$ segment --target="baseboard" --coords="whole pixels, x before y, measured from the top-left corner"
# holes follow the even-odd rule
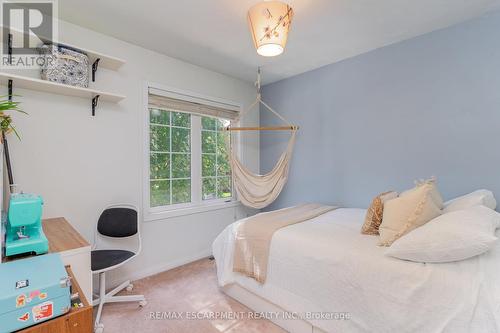
[[[106,284],[108,288],[117,286],[125,280],[129,280],[133,281],[148,277],[183,265],[208,257],[212,255],[212,251],[210,248],[191,256],[181,258],[177,260],[164,263],[157,265],[133,272],[132,274],[120,275],[120,277],[116,279],[108,279]]]

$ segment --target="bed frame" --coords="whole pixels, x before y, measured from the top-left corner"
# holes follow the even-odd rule
[[[288,313],[291,312],[259,296],[245,288],[235,283],[232,283],[222,288],[223,292],[256,312]],[[326,333],[325,331],[304,320],[296,319],[298,320],[275,319],[271,319],[272,322],[291,333]]]

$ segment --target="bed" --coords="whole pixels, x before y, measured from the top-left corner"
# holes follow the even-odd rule
[[[279,230],[273,236],[270,250],[267,277],[264,284],[232,271],[235,235],[237,228],[245,220],[240,220],[226,227],[213,243],[213,254],[216,260],[218,280],[221,287],[226,293],[258,312],[274,312],[266,317],[291,332],[500,332],[500,244],[485,254],[463,261],[441,264],[414,263],[384,256],[384,248],[377,246],[378,237],[359,234],[366,210],[362,209],[340,208],[301,223],[295,224]]]

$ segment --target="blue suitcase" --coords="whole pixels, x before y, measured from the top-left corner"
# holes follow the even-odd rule
[[[12,332],[50,319],[64,314],[70,310],[70,280],[59,254],[47,254],[0,264],[0,333]]]

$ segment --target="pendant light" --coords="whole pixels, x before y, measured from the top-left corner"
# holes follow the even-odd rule
[[[289,31],[293,16],[293,10],[288,4],[278,1],[266,1],[257,4],[250,8],[248,12],[248,21],[255,46],[259,55],[269,57],[276,56],[283,53],[286,44]]]

